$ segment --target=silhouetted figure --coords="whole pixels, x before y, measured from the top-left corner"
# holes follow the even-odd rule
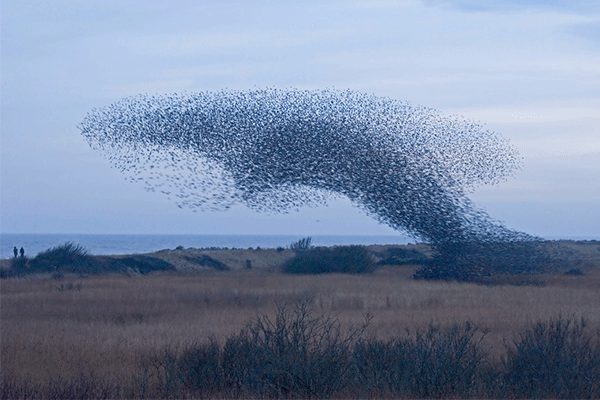
[[[17,258],[18,254],[18,250],[16,246],[13,248],[14,257]]]
[[[25,253],[24,249],[22,246],[20,249],[20,256],[23,257],[24,257]]]

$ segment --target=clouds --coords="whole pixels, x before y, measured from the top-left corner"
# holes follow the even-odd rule
[[[102,186],[112,185],[128,200],[115,198],[114,203],[126,208],[130,198],[143,195],[117,183],[109,169],[102,169],[83,143],[73,143],[79,137],[76,126],[87,110],[139,93],[156,94],[264,87],[311,89],[347,88],[390,98],[406,100],[481,121],[529,149],[563,145],[544,140],[549,127],[542,121],[560,121],[566,123],[561,140],[568,142],[578,119],[596,116],[595,110],[600,109],[600,66],[597,2],[437,1],[316,2],[236,1],[215,2],[177,1],[118,1],[86,2],[67,0],[52,2],[32,0],[25,2],[14,1],[2,3],[2,102],[2,223],[17,226],[16,219],[5,219],[6,214],[24,215],[34,206],[42,214],[49,196],[38,196],[36,189],[46,184],[65,194],[69,209],[82,209],[79,218],[88,220],[94,209],[111,208],[99,219],[126,212],[108,204],[90,201],[88,213],[81,204],[70,204],[78,188],[69,184],[93,175]],[[62,180],[35,159],[57,166],[68,162],[62,150],[80,154],[65,170],[71,170]],[[585,122],[591,136],[600,134],[598,121]],[[148,212],[153,216],[167,212],[149,196],[145,200],[161,211]],[[36,200],[26,208],[19,205],[24,196]],[[513,116],[550,116],[539,121]],[[48,223],[43,231],[53,231],[60,224]],[[547,177],[538,177],[553,187],[550,170]],[[190,233],[199,225],[189,221]],[[483,3],[478,12],[466,12]],[[10,156],[16,151],[29,157]],[[579,151],[583,146],[567,148]]]
[[[583,39],[584,43],[590,46],[596,50],[600,49],[600,18],[590,21],[586,21],[579,23],[573,24],[565,28],[565,32],[566,32],[579,38]]]
[[[526,13],[531,14],[543,14],[547,17],[550,13],[563,19],[556,24],[556,29],[580,39],[585,39],[585,43],[597,49],[600,44],[600,2],[593,0],[576,1],[564,0],[528,0],[524,1],[518,0],[422,0],[425,5],[436,7],[450,8],[464,12],[469,12],[513,15]]]
[[[600,5],[597,1],[593,0],[571,1],[573,0],[424,0],[424,4],[436,6],[450,6],[463,11],[507,12],[528,11],[557,11],[578,14],[600,13]]]

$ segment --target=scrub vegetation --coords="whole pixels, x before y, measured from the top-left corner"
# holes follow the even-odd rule
[[[395,265],[382,265],[368,274],[285,274],[275,269],[207,268],[204,272],[164,271],[134,275],[112,274],[80,276],[66,273],[53,279],[30,275],[1,280],[2,350],[0,398],[472,398],[598,398],[600,394],[600,299],[596,293],[600,284],[600,267],[580,266],[584,275],[550,273],[536,277],[543,285],[484,285],[460,282],[413,280],[412,275],[419,266],[399,263]],[[369,251],[382,257],[372,259],[376,265],[385,258],[400,260],[418,256],[414,253],[374,247]],[[246,250],[238,255],[244,261],[256,253],[268,258],[270,250]],[[294,259],[289,250],[272,250],[273,255]],[[214,259],[225,259],[215,250]]]
[[[38,254],[34,258],[16,257],[10,260],[10,268],[0,270],[0,277],[6,278],[40,274],[50,274],[55,278],[61,278],[68,274],[104,274],[117,272],[126,274],[137,273],[147,273],[162,270],[176,270],[172,265],[162,260],[144,255],[134,255],[119,257],[91,256],[83,246],[69,242],[65,243],[48,249]]]
[[[362,274],[372,272],[374,267],[372,257],[364,246],[352,245],[352,246],[317,247],[304,250],[299,252],[296,256],[285,263],[282,269],[284,273],[303,274],[345,273]]]

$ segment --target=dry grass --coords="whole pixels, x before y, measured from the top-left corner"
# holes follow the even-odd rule
[[[179,356],[211,338],[221,344],[261,314],[274,316],[278,305],[309,298],[317,314],[331,315],[346,328],[362,326],[367,314],[374,316],[366,334],[378,340],[385,340],[405,335],[406,329],[425,331],[432,325],[447,329],[469,321],[486,332],[482,343],[498,366],[506,353],[506,346],[537,322],[559,317],[577,320],[584,316],[588,323],[587,332],[600,332],[600,250],[595,243],[569,243],[561,250],[580,255],[576,264],[562,267],[565,271],[572,267],[582,268],[584,275],[566,275],[559,273],[527,277],[515,276],[507,279],[544,281],[545,286],[526,286],[508,285],[486,286],[466,283],[412,280],[411,275],[417,266],[383,267],[372,274],[360,275],[327,274],[323,275],[288,275],[277,272],[277,267],[294,255],[290,250],[205,250],[163,251],[152,255],[173,264],[179,273],[154,273],[140,276],[108,275],[82,278],[44,279],[34,277],[0,280],[1,346],[0,375],[12,378],[22,387],[50,387],[51,380],[61,378],[76,382],[98,383],[94,390],[105,387],[121,388],[121,392],[107,392],[106,397],[140,397],[144,377],[158,376],[151,360],[165,360],[168,354]],[[205,255],[225,263],[231,270],[221,272],[187,263],[191,257]],[[33,392],[30,397],[70,397],[67,392],[43,391]],[[385,255],[386,247],[370,246],[374,254]],[[105,396],[97,392],[88,392],[88,398]],[[246,259],[251,261],[252,269],[248,271]],[[75,388],[73,393],[85,393],[83,389]],[[155,396],[164,397],[164,392],[154,392]],[[70,387],[61,380],[60,388]]]
[[[584,276],[555,276],[546,278],[546,287],[524,286],[482,286],[464,283],[415,281],[410,279],[411,268],[389,268],[370,275],[286,275],[263,270],[216,272],[188,275],[156,275],[129,277],[118,275],[59,280],[5,280],[1,282],[1,318],[1,372],[43,381],[51,377],[75,376],[82,373],[123,378],[134,377],[149,354],[158,353],[165,348],[182,349],[212,337],[220,340],[236,332],[259,313],[273,315],[277,304],[309,296],[318,312],[338,316],[344,326],[359,326],[367,313],[374,315],[368,334],[384,339],[402,334],[406,328],[423,328],[432,323],[443,327],[469,320],[489,332],[483,342],[497,358],[504,354],[504,342],[538,321],[554,317],[586,317],[592,329],[600,329],[600,270],[591,271]]]
[[[280,251],[269,249],[264,250],[258,249],[229,249],[225,250],[217,249],[206,250],[198,249],[187,249],[183,250],[165,250],[151,254],[155,257],[168,262],[175,266],[179,271],[192,270],[198,270],[198,266],[191,262],[189,258],[208,256],[226,265],[231,269],[246,269],[248,259],[253,269],[259,269],[275,270],[295,255],[294,251],[287,249]]]

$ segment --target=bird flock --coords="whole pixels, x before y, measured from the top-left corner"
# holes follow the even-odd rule
[[[469,270],[496,263],[528,262],[524,257],[507,259],[506,253],[518,245],[536,243],[538,238],[506,228],[472,203],[467,195],[480,185],[497,183],[513,175],[518,170],[521,160],[517,151],[507,140],[475,123],[457,116],[446,116],[433,109],[355,91],[258,89],[243,91],[227,90],[154,96],[142,95],[126,98],[105,108],[91,110],[79,126],[82,134],[93,149],[105,154],[110,162],[134,181],[144,182],[148,190],[161,192],[177,201],[178,206],[199,210],[225,209],[239,202],[253,209],[285,212],[309,205],[323,204],[333,197],[342,196],[379,221],[431,244],[446,268]],[[513,251],[521,255],[531,251]]]

